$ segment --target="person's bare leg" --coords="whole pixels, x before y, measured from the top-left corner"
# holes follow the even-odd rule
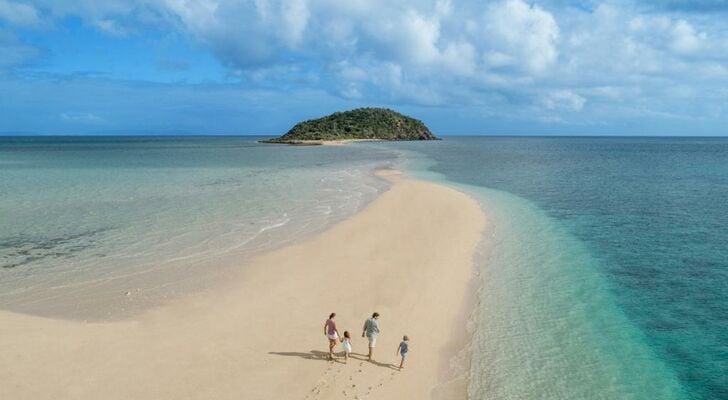
[[[329,359],[332,360],[333,360],[333,350],[335,345],[335,341],[333,340],[329,340]]]
[[[348,353],[346,350],[344,353],[344,358],[346,364],[348,361]]]
[[[372,349],[371,345],[369,346],[368,359],[370,361],[372,361],[373,351],[373,347]]]
[[[401,361],[399,367],[400,370],[404,369],[403,368],[404,362],[405,360],[403,356],[401,359]]]

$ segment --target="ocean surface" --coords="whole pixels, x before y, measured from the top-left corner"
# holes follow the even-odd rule
[[[491,225],[481,250],[482,292],[470,385],[472,399],[728,399],[728,139],[633,138],[492,138],[451,138],[434,144],[412,143],[397,146],[407,149],[420,176],[456,185],[481,200]]]
[[[387,187],[386,183],[372,176],[371,171],[392,161],[392,151],[366,150],[354,147],[300,149],[291,147],[257,144],[256,138],[198,137],[124,137],[64,138],[0,137],[0,307],[11,310],[76,318],[121,318],[174,296],[212,284],[211,276],[223,274],[226,268],[237,267],[246,257],[305,238],[355,213]],[[130,302],[118,301],[129,291]]]
[[[482,205],[489,221],[476,259],[482,283],[472,347],[469,393],[473,399],[728,399],[728,139],[447,137],[444,141],[420,143],[364,143],[335,147],[291,147],[256,144],[255,138],[0,138],[0,308],[28,312],[42,310],[37,301],[58,301],[81,287],[91,290],[101,282],[126,282],[128,277],[164,268],[167,276],[179,276],[179,282],[155,282],[142,290],[155,294],[173,292],[187,286],[189,277],[206,275],[226,266],[228,257],[244,257],[291,242],[324,229],[361,209],[388,186],[371,174],[378,167],[404,168],[412,176],[450,185],[475,197]]]

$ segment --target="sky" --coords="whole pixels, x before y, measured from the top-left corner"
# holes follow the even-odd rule
[[[0,0],[0,134],[94,135],[239,134],[268,135],[283,134],[298,121],[362,106],[388,107],[422,120],[437,134],[538,135],[728,135],[728,0],[543,0],[102,0]]]

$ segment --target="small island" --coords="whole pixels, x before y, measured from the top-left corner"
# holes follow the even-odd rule
[[[302,145],[338,144],[350,141],[397,141],[420,140],[439,140],[421,121],[384,108],[360,108],[343,112],[337,112],[322,118],[302,122],[297,124],[284,135],[277,138],[261,141],[263,143]]]

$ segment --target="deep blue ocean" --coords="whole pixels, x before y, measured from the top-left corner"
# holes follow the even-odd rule
[[[327,147],[291,147],[259,144],[251,137],[220,138],[0,138],[0,308],[41,314],[38,298],[60,303],[64,287],[74,292],[129,275],[142,276],[148,293],[175,286],[168,282],[155,282],[144,275],[154,266],[193,272],[198,278],[208,258],[253,254],[316,232],[356,212],[386,187],[370,173],[378,167],[404,168],[411,176],[450,185],[478,199],[489,222],[476,259],[482,285],[473,334],[469,392],[471,399],[728,399],[728,138],[614,138],[451,137],[435,142],[367,143]]]

